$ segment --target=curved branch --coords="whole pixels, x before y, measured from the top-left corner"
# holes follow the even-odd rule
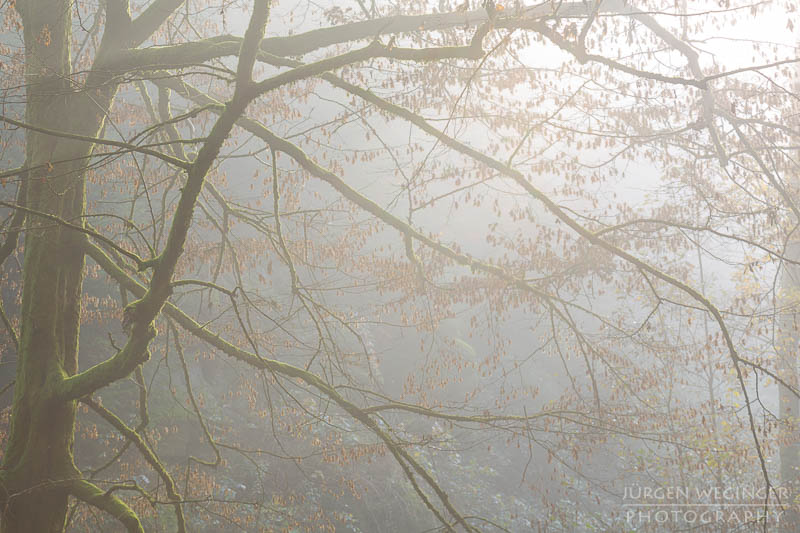
[[[119,246],[114,241],[95,231],[64,220],[54,215],[25,207],[17,204],[13,204],[0,200],[0,206],[7,207],[15,210],[19,213],[37,216],[56,223],[65,227],[92,237],[132,260],[137,264],[137,268],[142,269],[147,265],[147,261],[141,259],[138,255]],[[0,266],[4,257],[0,254]]]
[[[14,126],[51,136],[87,142],[95,144],[111,146],[124,149],[133,152],[137,152],[155,157],[179,168],[188,169],[191,163],[151,149],[124,142],[98,138],[43,128],[29,124],[1,115],[0,116],[0,122],[5,122]]]
[[[262,41],[261,50],[279,56],[301,56],[313,51],[337,44],[392,34],[420,31],[436,31],[465,26],[476,26],[490,21],[486,10],[481,8],[472,11],[416,15],[400,15],[374,19],[314,30],[290,36],[267,38]],[[546,2],[522,9],[520,13],[512,13],[496,17],[492,24],[496,28],[514,29],[523,27],[524,21],[531,18],[552,17],[566,18],[587,16],[595,9],[595,5],[599,4],[598,11],[602,13],[611,12],[620,12],[628,8],[623,0],[603,0],[599,2],[585,1],[559,2],[558,12],[554,13],[550,3]]]
[[[149,465],[154,469],[165,484],[168,498],[173,501],[178,527],[178,533],[186,532],[184,514],[180,502],[181,498],[172,477],[152,450],[138,432],[128,426],[117,416],[90,397],[83,397],[80,401],[89,407],[127,439],[135,445]]]
[[[123,524],[129,533],[145,533],[144,529],[135,512],[123,501],[109,492],[102,490],[92,483],[86,480],[76,480],[70,483],[69,489],[69,493],[76,498],[88,504],[109,514]]]

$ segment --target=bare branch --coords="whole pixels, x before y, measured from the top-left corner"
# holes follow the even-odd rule
[[[112,146],[125,149],[129,151],[141,153],[155,157],[179,168],[189,168],[190,163],[148,148],[139,146],[121,141],[117,141],[86,136],[43,128],[12,119],[12,118],[0,115],[0,121],[25,129],[51,136],[76,140],[102,145]]]
[[[129,533],[145,533],[144,529],[135,512],[123,501],[109,492],[102,490],[92,483],[86,480],[75,480],[69,483],[69,493],[80,500],[109,514],[123,524],[123,525]]]
[[[141,44],[151,36],[175,10],[183,4],[185,0],[154,0],[132,23],[128,35],[129,42],[131,47],[135,47]]]
[[[145,460],[156,472],[165,484],[168,498],[173,501],[178,527],[178,533],[186,532],[184,512],[180,503],[181,497],[178,492],[173,478],[159,460],[155,453],[139,434],[139,433],[125,424],[120,418],[87,395],[79,400],[92,409],[129,441],[133,443],[140,452]]]

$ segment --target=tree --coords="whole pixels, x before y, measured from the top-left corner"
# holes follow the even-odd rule
[[[316,450],[334,462],[386,453],[442,529],[474,531],[503,526],[491,517],[468,515],[458,464],[436,467],[431,454],[445,445],[464,450],[498,434],[512,471],[555,459],[579,511],[559,507],[560,497],[546,495],[548,518],[573,531],[577,522],[620,523],[609,495],[649,474],[664,484],[761,484],[765,511],[776,505],[771,457],[780,446],[783,466],[797,460],[796,422],[783,397],[779,422],[759,387],[771,379],[784,397],[797,396],[796,364],[774,357],[783,302],[768,280],[796,263],[788,247],[798,216],[794,183],[796,127],[781,118],[794,109],[792,46],[751,41],[746,64],[719,57],[711,27],[752,17],[777,25],[767,5],[723,2],[687,8],[671,2],[580,1],[461,10],[443,1],[436,10],[424,2],[286,6],[263,0],[250,3],[110,0],[104,3],[20,0],[6,6],[5,146],[25,148],[20,167],[4,172],[5,239],[0,255],[9,285],[17,276],[22,293],[2,314],[7,333],[5,354],[16,353],[16,377],[2,471],[2,531],[61,532],[72,518],[70,496],[117,519],[129,532],[145,530],[145,503],[172,508],[175,530],[188,530],[185,507],[199,504],[199,484],[225,465],[229,450],[249,459],[269,451],[229,443],[228,434],[245,440],[246,426],[231,424],[240,411],[219,400],[220,421],[212,423],[202,397],[216,380],[237,381],[203,360],[210,349],[248,368],[257,381],[237,383],[253,410],[271,424],[274,438]],[[195,433],[214,459],[166,457],[148,423],[164,406],[154,387],[188,405]],[[106,487],[76,456],[76,416],[80,402],[125,439],[111,454],[117,479]],[[153,489],[119,465],[129,445],[158,477]],[[109,343],[80,335],[94,308],[119,318],[119,327],[103,323]],[[110,290],[84,287],[95,266],[118,287],[120,305],[106,301]],[[638,457],[610,473],[601,467],[617,444]],[[180,396],[162,370],[176,353],[184,384]],[[391,336],[396,327],[411,331],[411,343]],[[341,432],[367,436],[342,444]],[[266,527],[250,514],[243,527]],[[131,377],[139,392],[123,389]],[[703,277],[704,264],[718,280]]]

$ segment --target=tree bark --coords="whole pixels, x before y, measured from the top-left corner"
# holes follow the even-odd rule
[[[75,402],[54,398],[57,384],[77,371],[84,259],[80,233],[29,215],[25,227],[24,270],[19,355],[8,445],[0,473],[3,488],[0,498],[1,532],[6,533],[64,531],[69,493],[64,484],[55,482],[79,477],[73,458]],[[70,54],[71,26],[71,2],[60,0],[43,3],[32,0],[20,0],[16,5],[22,18],[26,51],[26,122],[37,127],[92,136],[99,134],[115,88],[115,84],[99,84],[91,76],[82,88],[71,77]],[[26,131],[27,194],[23,201],[27,207],[81,225],[85,201],[85,170],[92,147],[90,143],[67,139],[32,131]]]

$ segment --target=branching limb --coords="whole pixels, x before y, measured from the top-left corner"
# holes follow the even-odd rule
[[[206,440],[214,453],[214,461],[208,461],[191,456],[191,460],[203,465],[211,467],[216,467],[221,463],[222,459],[219,449],[216,442],[210,432],[197,402],[192,388],[189,370],[185,358],[183,348],[178,338],[177,328],[170,321],[169,325],[172,330],[175,341],[175,345],[179,358],[186,386],[186,389],[191,405],[200,425]]]
[[[208,172],[235,123],[251,100],[241,93],[251,86],[249,70],[246,78],[237,85],[234,98],[226,107],[214,125],[206,141],[200,149],[196,158],[187,169],[187,178],[176,209],[164,249],[154,262],[153,273],[147,292],[140,299],[126,307],[123,327],[129,335],[128,340],[123,349],[112,357],[76,375],[67,377],[59,382],[55,394],[62,399],[80,399],[105,386],[132,373],[136,367],[149,359],[149,344],[156,334],[153,322],[172,291],[171,279],[183,250],[184,245],[192,220],[193,211]],[[257,1],[249,28],[242,45],[244,58],[256,53],[246,51],[251,48],[255,49],[262,35],[268,14],[268,0]]]
[[[549,28],[543,21],[532,21],[527,24],[533,29],[545,36],[560,48],[574,55],[581,63],[594,62],[602,64],[610,68],[641,78],[672,84],[693,86],[702,89],[707,89],[707,82],[702,80],[664,75],[656,72],[645,71],[599,55],[586,52],[582,47],[567,40],[557,32]]]
[[[6,239],[0,247],[0,268],[5,262],[5,260],[13,254],[17,247],[19,240],[19,236],[25,220],[25,211],[17,208],[12,216],[8,226]],[[25,204],[27,187],[27,171],[20,169],[14,172],[19,172],[21,178],[17,192],[16,205],[21,206]],[[3,205],[9,206],[4,201]]]
[[[0,320],[3,324],[11,339],[14,346],[15,351],[18,352],[19,350],[19,345],[18,334],[5,311],[4,305],[1,298],[0,301]]]
[[[179,533],[185,533],[185,519],[180,502],[181,498],[177,491],[173,478],[159,460],[151,448],[137,432],[131,428],[112,412],[101,405],[90,397],[84,397],[80,401],[89,407],[127,439],[133,443],[140,452],[145,460],[157,473],[165,485],[169,499],[173,501]]]
[[[155,157],[179,168],[188,168],[190,164],[187,162],[160,152],[155,150],[120,141],[104,139],[48,129],[21,122],[6,116],[0,115],[0,122],[5,122],[17,127],[51,136],[87,142],[95,144],[111,146],[124,149],[132,152],[136,152]]]
[[[486,10],[481,8],[472,11],[416,15],[401,15],[374,19],[314,30],[290,36],[268,38],[261,42],[261,50],[279,56],[301,56],[313,51],[342,43],[374,38],[378,36],[420,31],[437,31],[466,26],[478,26],[490,21]],[[549,2],[543,2],[524,9],[519,15],[496,17],[493,27],[510,29],[521,28],[526,19],[534,19],[554,16]],[[574,1],[561,3],[557,16],[563,18],[588,16],[597,2]],[[624,0],[607,0],[600,3],[599,13],[616,12],[626,8]]]
[[[66,377],[58,383],[54,392],[54,397],[65,400],[75,400],[87,396],[117,380],[125,378],[135,371],[136,367],[150,359],[149,344],[156,335],[156,329],[152,326],[151,321],[145,325],[133,322],[128,341],[122,349],[108,359],[72,376]]]
[[[126,503],[111,493],[102,490],[92,483],[86,480],[76,480],[71,482],[69,492],[76,498],[88,504],[109,514],[123,524],[129,533],[145,533],[141,523],[136,514]]]
[[[769,487],[770,480],[754,417],[749,399],[749,395],[740,366],[740,357],[728,327],[719,310],[706,296],[696,289],[600,237],[577,221],[548,196],[528,181],[522,173],[487,155],[473,149],[437,130],[437,139],[510,178],[531,196],[539,201],[555,216],[588,242],[609,252],[614,256],[652,275],[679,290],[697,302],[710,313],[720,329],[744,397],[750,428],[765,481]],[[328,183],[347,199],[391,226],[458,263],[502,279],[523,290],[530,290],[547,297],[543,292],[535,290],[531,285],[513,277],[499,267],[476,260],[463,255],[421,233],[352,188],[339,177],[310,159],[299,147],[277,136],[259,123],[244,117],[239,124],[263,140],[273,149],[286,153],[310,174]],[[210,98],[184,86],[178,88],[189,98],[204,104],[209,103]],[[422,119],[417,118],[412,122],[428,124]],[[405,116],[412,114],[406,111]]]
[[[118,245],[112,240],[98,232],[64,220],[57,216],[47,213],[25,207],[21,205],[0,201],[0,206],[7,207],[16,210],[20,213],[27,214],[40,217],[94,238],[135,262],[139,270],[143,270],[148,265],[148,261],[142,259],[138,255],[123,248]]]
[[[128,36],[129,43],[131,47],[135,47],[141,44],[153,34],[173,12],[184,3],[184,0],[156,0],[147,7],[137,18],[132,21]]]
[[[240,349],[198,323],[174,305],[168,302],[164,307],[164,313],[192,334],[220,350],[227,355],[256,368],[295,379],[299,379],[324,394],[380,438],[390,448],[394,447],[398,457],[410,465],[431,487],[437,494],[445,507],[469,532],[475,528],[466,523],[449,501],[445,492],[425,470],[422,466],[387,436],[372,418],[360,408],[346,399],[332,386],[310,371],[279,361],[261,357],[253,353]],[[87,242],[86,252],[110,275],[127,290],[136,295],[145,293],[145,288],[132,278],[117,265],[97,246]],[[447,521],[442,517],[442,522],[446,527],[450,527]],[[441,516],[436,510],[437,516]]]

